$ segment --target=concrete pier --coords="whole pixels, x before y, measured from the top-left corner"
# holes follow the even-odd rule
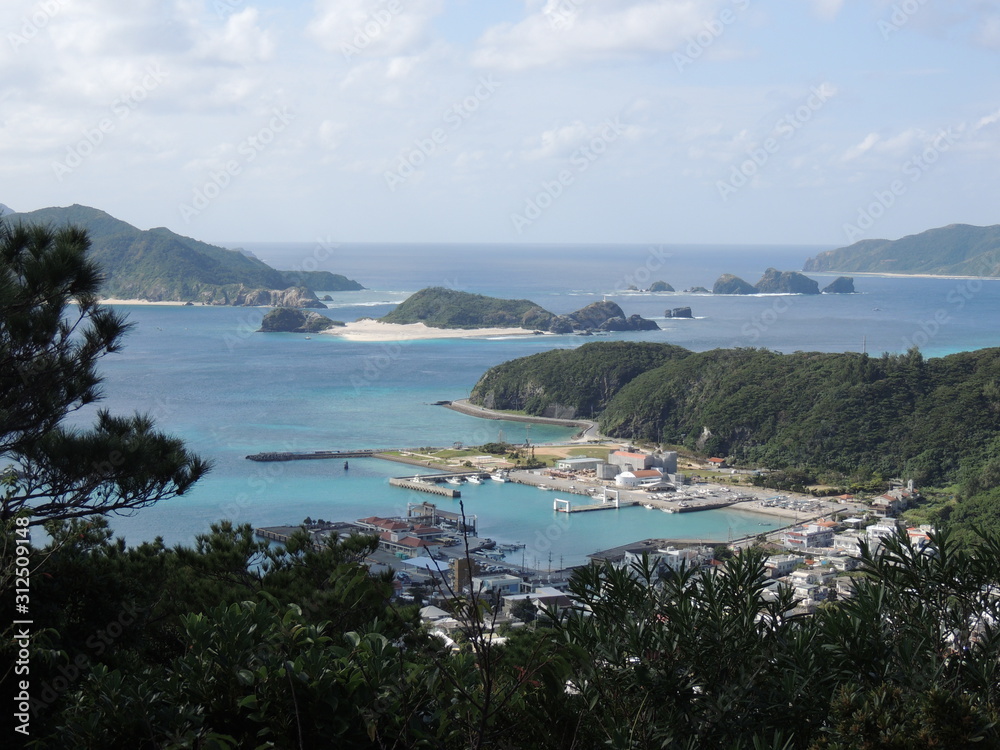
[[[448,487],[444,487],[428,482],[419,482],[408,479],[395,477],[389,479],[389,484],[392,486],[419,491],[451,498],[461,498],[461,493],[459,490]]]

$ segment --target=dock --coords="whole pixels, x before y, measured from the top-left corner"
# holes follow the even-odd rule
[[[389,478],[389,484],[392,486],[434,494],[454,499],[461,497],[461,491],[450,487],[443,487],[435,483],[423,481],[416,481],[412,479],[397,477]]]
[[[613,498],[607,497],[603,503],[591,503],[574,505],[571,501],[557,498],[553,503],[553,510],[557,512],[574,513],[613,509],[638,505],[640,501],[628,499],[622,500],[617,492],[616,492]]]

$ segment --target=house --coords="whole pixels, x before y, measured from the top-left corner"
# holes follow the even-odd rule
[[[856,555],[860,554],[860,541],[864,536],[864,532],[860,532],[856,530],[848,530],[834,535],[832,545],[835,549],[842,550],[848,554],[852,555]]]
[[[522,601],[531,601],[538,610],[549,608],[558,610],[573,606],[573,599],[564,592],[552,587],[543,586],[535,588],[533,592],[509,595],[503,597],[503,611],[508,614],[515,603]]]
[[[473,576],[471,579],[472,591],[478,593],[483,593],[488,591],[496,594],[505,595],[518,594],[522,592],[523,581],[520,577],[509,574],[497,574],[493,575]]]
[[[424,554],[425,550],[429,551],[433,548],[443,546],[443,542],[418,538],[414,536],[397,534],[390,532],[381,532],[379,536],[379,547],[388,551],[402,558],[412,558]]]
[[[832,543],[834,532],[831,528],[814,523],[787,529],[783,535],[783,543],[785,547],[801,549],[815,547],[829,547]]]
[[[765,570],[769,571],[770,578],[780,578],[785,576],[792,572],[797,566],[803,562],[803,558],[797,555],[772,555],[767,558],[764,563]]]
[[[712,457],[707,460],[708,468],[717,469],[723,469],[730,468],[725,458]]]

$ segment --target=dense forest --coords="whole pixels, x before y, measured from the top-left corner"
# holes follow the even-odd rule
[[[472,403],[542,415],[555,411],[598,417],[603,433],[616,437],[684,446],[746,465],[776,469],[801,468],[827,479],[906,476],[923,486],[960,482],[970,496],[995,487],[1000,474],[1000,348],[926,359],[915,349],[906,354],[875,357],[857,353],[778,353],[757,348],[691,352],[668,345],[594,342],[576,349],[541,353],[498,365],[483,375],[471,394]]]

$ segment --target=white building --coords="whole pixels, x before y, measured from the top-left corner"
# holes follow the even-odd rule
[[[628,488],[656,487],[663,483],[664,477],[663,473],[658,469],[647,469],[643,470],[627,471],[618,474],[615,478],[615,482],[616,486]]]

